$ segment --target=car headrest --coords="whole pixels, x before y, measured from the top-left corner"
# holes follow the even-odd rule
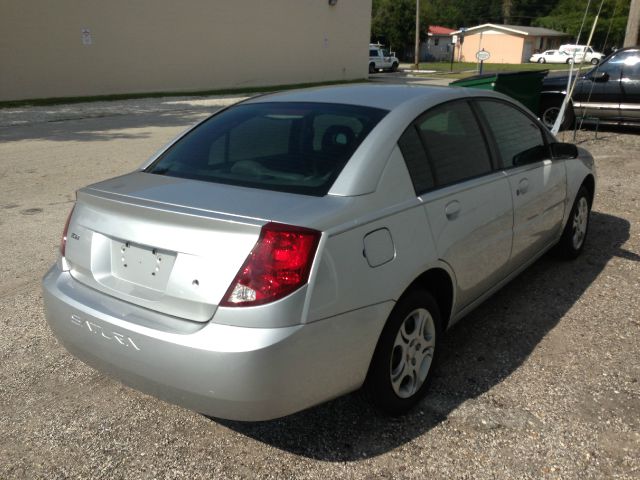
[[[327,128],[322,139],[322,151],[325,152],[342,151],[350,148],[352,143],[355,138],[355,135],[352,129],[347,126],[335,125]]]

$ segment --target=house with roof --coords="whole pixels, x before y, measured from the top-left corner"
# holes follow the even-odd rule
[[[423,55],[421,52],[421,57],[430,61],[443,61],[450,60],[453,46],[451,34],[456,30],[454,29],[436,25],[428,26],[427,36],[427,40],[423,42],[424,50]]]
[[[484,63],[509,63],[514,64],[526,62],[533,53],[556,48],[570,39],[570,34],[550,29],[538,27],[495,24],[488,23],[471,28],[457,30],[448,34],[455,39],[456,46],[455,59],[459,61],[476,62],[476,52],[483,50],[489,52],[490,56]]]

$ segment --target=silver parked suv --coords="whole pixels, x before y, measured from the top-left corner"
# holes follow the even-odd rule
[[[305,90],[257,97],[219,112],[194,127],[135,172],[81,189],[63,232],[60,258],[43,279],[47,319],[57,338],[78,358],[136,388],[208,415],[239,420],[264,420],[286,415],[363,387],[376,406],[394,415],[408,410],[426,393],[444,331],[552,247],[574,259],[584,247],[595,184],[594,160],[586,151],[558,142],[530,112],[503,95],[479,90],[429,87],[356,85]]]

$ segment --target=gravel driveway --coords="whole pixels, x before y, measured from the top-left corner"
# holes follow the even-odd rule
[[[250,424],[213,420],[131,390],[74,360],[53,338],[44,319],[39,280],[54,259],[61,231],[77,187],[130,170],[181,130],[224,104],[225,99],[190,100],[168,107],[162,99],[141,109],[130,103],[95,114],[45,109],[0,110],[0,243],[0,460],[0,478],[130,478],[508,478],[640,478],[640,132],[617,130],[581,133],[578,140],[595,155],[600,178],[585,255],[573,262],[560,262],[546,256],[450,331],[431,393],[410,416],[389,419],[373,412],[353,394],[281,420]]]

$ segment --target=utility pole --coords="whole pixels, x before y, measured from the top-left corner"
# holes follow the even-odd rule
[[[640,26],[640,0],[631,0],[629,15],[627,24],[625,37],[623,47],[627,47],[634,46],[638,45],[638,37]]]
[[[503,0],[502,5],[503,20],[503,24],[509,24],[511,23],[512,1],[513,0]]]
[[[419,69],[419,62],[420,40],[420,24],[419,20],[420,0],[416,0],[416,14],[415,37],[415,46],[414,69],[417,70]]]

